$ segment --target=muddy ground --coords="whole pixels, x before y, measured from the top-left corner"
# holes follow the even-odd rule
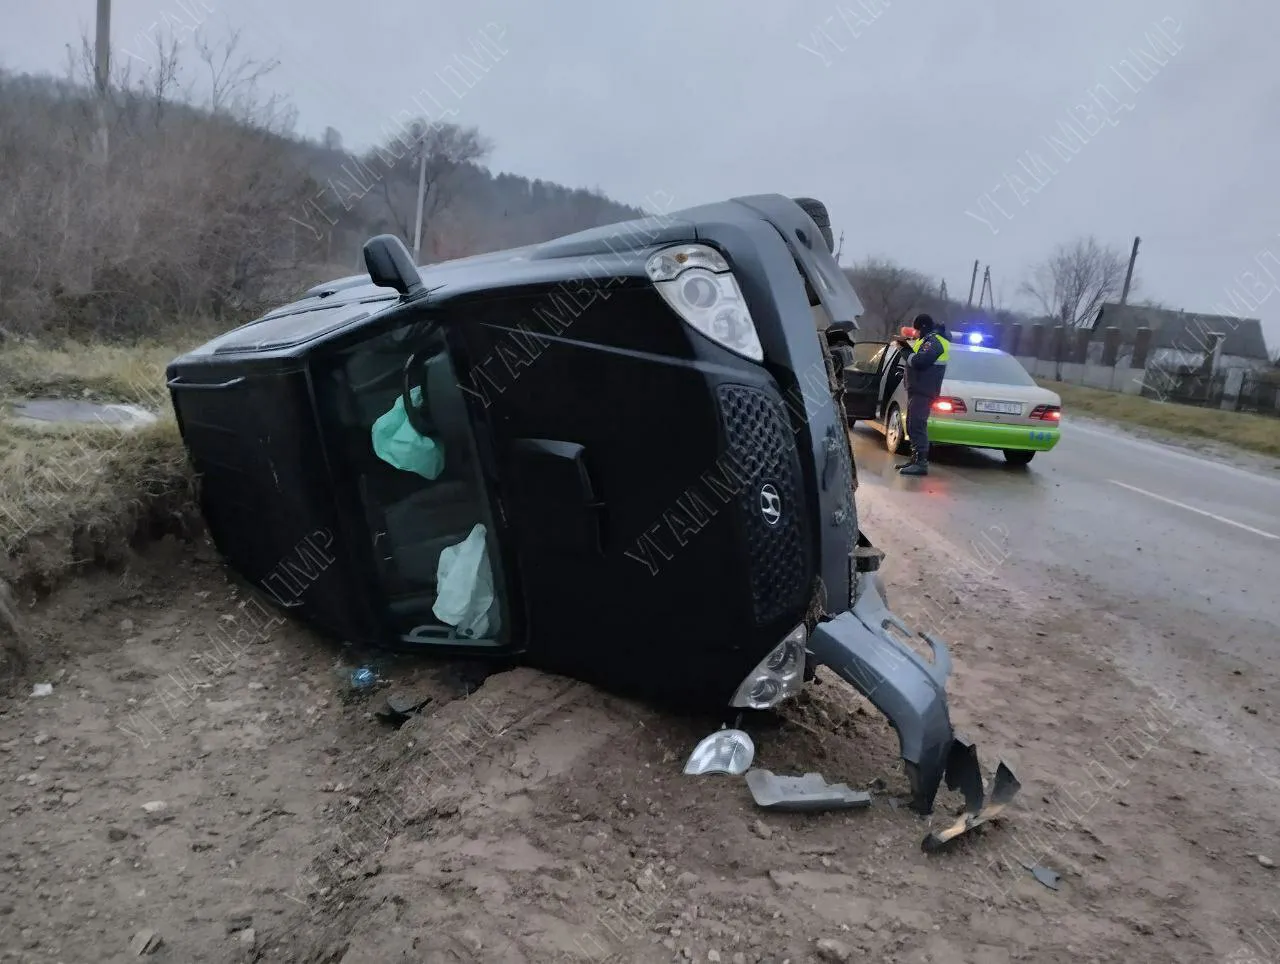
[[[871,537],[892,550],[885,568],[893,607],[909,620],[938,619],[956,657],[951,713],[991,766],[1003,755],[1025,786],[1008,821],[947,855],[920,852],[929,822],[894,804],[906,788],[894,738],[873,707],[830,678],[777,717],[751,720],[758,765],[795,774],[809,769],[873,792],[873,807],[840,815],[761,815],[740,778],[682,776],[685,756],[716,721],[674,718],[571,681],[516,668],[483,680],[467,665],[384,663],[392,688],[433,697],[421,716],[397,729],[371,715],[379,696],[351,692],[339,671],[352,657],[288,624],[269,625],[227,578],[210,550],[166,541],[121,571],[85,577],[27,613],[38,659],[22,692],[0,704],[0,959],[27,962],[302,962],[336,964],[419,962],[683,961],[764,962],[839,960],[984,964],[1098,961],[1264,961],[1280,955],[1275,904],[1279,872],[1255,854],[1280,859],[1278,785],[1242,739],[1230,755],[1220,745],[1237,723],[1189,707],[1177,687],[1134,673],[1134,646],[1120,619],[1091,612],[1082,583],[1027,593],[974,566],[971,547],[957,547],[916,525],[877,491],[858,492]],[[943,559],[971,567],[971,594],[925,589],[923,574]],[[1049,866],[1063,876],[1056,892],[1036,881],[1021,862]],[[30,698],[30,682],[51,682],[52,695]],[[959,802],[944,793],[935,823]]]

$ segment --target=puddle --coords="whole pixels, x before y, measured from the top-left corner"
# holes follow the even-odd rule
[[[153,413],[137,405],[99,403],[58,399],[38,399],[12,404],[12,421],[24,424],[37,426],[73,423],[80,424],[101,424],[120,429],[132,429],[155,423],[158,419]]]

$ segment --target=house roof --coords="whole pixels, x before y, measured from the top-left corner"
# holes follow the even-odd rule
[[[1202,352],[1208,333],[1220,331],[1224,335],[1222,354],[1264,360],[1270,359],[1260,320],[1230,316],[1205,314],[1116,303],[1104,303],[1092,327],[1091,341],[1102,340],[1105,328],[1116,327],[1120,330],[1122,343],[1131,343],[1138,328],[1147,327],[1152,330],[1152,347]]]

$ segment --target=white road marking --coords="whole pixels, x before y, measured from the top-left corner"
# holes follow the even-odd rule
[[[1111,483],[1169,504],[1270,539],[1280,539],[1280,536],[1227,518],[1222,516],[1166,497],[1117,480],[1111,479]]]

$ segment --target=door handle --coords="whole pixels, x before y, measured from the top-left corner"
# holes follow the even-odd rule
[[[245,376],[240,376],[221,383],[191,383],[183,382],[181,376],[166,381],[167,386],[171,389],[200,390],[219,390],[231,388],[246,381]]]

